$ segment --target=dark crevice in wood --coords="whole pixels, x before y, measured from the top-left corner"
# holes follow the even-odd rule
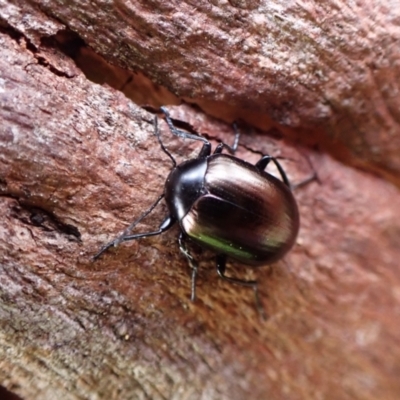
[[[51,48],[55,48],[59,50],[70,58],[74,59],[74,61],[80,52],[82,47],[87,47],[83,39],[82,39],[75,33],[68,29],[64,29],[57,32],[57,34],[49,37],[45,37],[41,38],[41,45]]]
[[[27,225],[32,226],[39,227],[45,231],[50,232],[55,231],[66,236],[68,240],[77,241],[81,242],[81,234],[76,226],[63,222],[56,216],[53,213],[35,205],[30,204],[14,195],[5,193],[1,193],[0,196],[12,198],[19,204],[12,208],[12,216]]]
[[[49,69],[53,73],[58,76],[62,77],[71,78],[69,75],[61,71],[51,64],[50,64],[46,58],[41,55],[39,49],[23,34],[14,27],[10,25],[7,21],[0,19],[0,32],[6,34],[13,39],[19,44],[24,40],[26,48],[33,54],[39,65],[43,66]]]
[[[0,32],[5,34],[7,35],[17,42],[18,42],[25,36],[20,32],[14,27],[10,25],[7,21],[0,17]]]
[[[156,84],[148,78],[140,71],[130,71],[113,64],[109,62],[94,50],[77,34],[68,28],[58,31],[56,35],[42,38],[41,43],[44,47],[60,51],[66,56],[72,59],[76,65],[89,81],[99,84],[105,84],[121,92],[128,98],[138,105],[145,107],[152,107],[157,110],[161,105],[174,104],[179,104],[180,100],[176,97],[164,87]],[[143,93],[145,93],[146,102],[143,101]],[[67,76],[64,72],[63,76]]]

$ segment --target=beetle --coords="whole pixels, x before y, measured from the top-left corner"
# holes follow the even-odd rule
[[[167,108],[160,107],[172,134],[179,137],[201,141],[203,145],[197,157],[178,164],[161,140],[156,115],[154,121],[154,133],[163,151],[171,160],[173,165],[165,184],[164,191],[147,211],[146,211],[125,230],[123,234],[101,248],[94,258],[96,259],[108,249],[123,242],[162,234],[178,222],[181,231],[178,240],[180,250],[187,260],[192,270],[191,283],[191,300],[196,299],[195,286],[198,267],[186,244],[187,239],[215,252],[217,273],[225,281],[249,287],[254,290],[257,307],[260,313],[264,314],[258,295],[257,281],[225,276],[227,257],[247,265],[258,266],[269,264],[281,259],[293,246],[299,230],[299,212],[286,173],[277,159],[269,155],[265,155],[254,165],[234,156],[238,146],[239,133],[235,125],[236,135],[233,147],[220,142],[212,153],[212,145],[205,137],[180,130],[175,126]],[[148,215],[152,212],[163,198],[166,202],[168,214],[156,231],[132,234],[132,229]],[[271,161],[275,165],[280,175],[281,180],[265,171]],[[222,153],[225,148],[230,154]]]

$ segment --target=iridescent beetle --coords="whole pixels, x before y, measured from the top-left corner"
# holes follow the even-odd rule
[[[185,255],[192,270],[191,299],[195,300],[195,285],[198,268],[197,264],[186,246],[185,240],[189,239],[206,248],[213,250],[216,254],[217,273],[225,281],[253,288],[258,309],[262,315],[263,311],[258,297],[257,282],[225,276],[227,257],[248,265],[259,266],[272,263],[282,258],[293,247],[299,228],[299,214],[297,205],[292,193],[288,179],[282,167],[276,158],[265,154],[254,166],[238,158],[233,155],[238,145],[239,135],[237,131],[234,145],[231,147],[223,143],[218,144],[213,154],[210,142],[206,138],[180,130],[175,127],[167,109],[163,106],[161,109],[172,134],[179,137],[202,141],[203,145],[197,157],[184,162],[178,165],[173,157],[163,144],[160,137],[156,117],[154,123],[156,136],[162,149],[172,161],[173,167],[165,183],[164,192],[149,209],[128,227],[123,234],[104,246],[93,258],[97,259],[105,250],[122,242],[161,234],[171,228],[177,221],[180,225],[179,246],[181,252]],[[150,213],[164,197],[169,213],[157,230],[150,232],[131,234],[132,229]],[[264,171],[271,160],[275,165],[283,181]],[[231,155],[221,153],[226,148]]]

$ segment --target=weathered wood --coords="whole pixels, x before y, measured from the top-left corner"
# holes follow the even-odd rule
[[[222,108],[229,117],[243,116],[254,124],[265,128],[267,124],[277,123],[286,128],[286,132],[306,140],[316,142],[346,162],[376,170],[398,183],[400,168],[400,121],[399,70],[400,9],[388,1],[376,0],[366,2],[326,1],[322,5],[312,0],[240,1],[168,1],[128,0],[108,2],[100,1],[83,2],[79,0],[57,1],[31,0],[30,4],[45,11],[54,27],[54,20],[69,27],[106,59],[131,70],[138,68],[179,96],[192,99],[211,113]],[[21,4],[20,28],[37,37],[27,26],[27,7],[24,0],[8,0],[15,4]]]
[[[396,399],[400,390],[399,286],[400,191],[382,179],[344,166],[328,157],[255,131],[243,136],[240,155],[254,162],[260,156],[254,150],[283,155],[291,180],[298,181],[310,174],[309,157],[321,181],[296,191],[303,223],[296,247],[281,263],[255,271],[269,319],[265,322],[258,320],[251,292],[218,281],[210,254],[197,255],[202,260],[197,303],[189,302],[189,271],[176,246],[177,229],[158,237],[120,246],[95,263],[90,258],[103,243],[114,236],[153,202],[161,190],[171,164],[153,137],[153,116],[113,89],[93,84],[48,39],[68,25],[109,60],[130,67],[139,66],[181,95],[204,98],[197,101],[209,108],[212,100],[219,101],[227,119],[240,106],[266,111],[279,122],[304,127],[317,124],[320,131],[335,134],[341,144],[331,148],[334,155],[346,144],[352,161],[389,173],[396,170],[396,133],[389,144],[371,132],[377,127],[362,118],[356,101],[362,93],[354,89],[349,107],[337,77],[352,82],[343,72],[346,60],[325,63],[323,68],[336,68],[327,84],[331,91],[294,83],[299,70],[298,58],[289,64],[297,66],[291,73],[284,62],[272,85],[272,67],[255,68],[253,57],[232,59],[222,44],[239,35],[236,25],[256,14],[266,23],[271,15],[261,2],[254,2],[252,11],[221,4],[202,9],[201,2],[189,14],[187,3],[168,3],[162,14],[155,15],[161,3],[148,3],[146,19],[140,2],[115,2],[107,9],[92,2],[83,4],[52,2],[40,5],[43,12],[29,6],[40,2],[14,2],[18,7],[2,2],[0,46],[0,267],[0,384],[27,399],[81,398],[222,399]],[[191,123],[198,131],[230,140],[230,127],[186,106],[171,108],[174,117]],[[300,28],[282,36],[271,25],[277,57],[285,57],[278,46],[289,46],[288,40],[307,41]],[[189,156],[199,146],[170,139],[164,122],[159,125],[170,149],[180,156]],[[334,110],[318,120],[319,93],[338,100]],[[214,36],[188,34],[187,24],[198,21],[199,11],[211,17],[197,29],[214,32]],[[158,225],[166,211],[161,205],[143,224],[142,231]],[[200,55],[215,73],[193,75]],[[357,139],[364,142],[358,152],[349,133],[349,120],[356,125]],[[367,115],[377,105],[367,88],[363,96]],[[244,277],[248,270],[231,264],[229,271]],[[366,159],[374,150],[367,136],[379,147],[378,159]],[[227,33],[217,29],[224,17],[232,25]],[[291,22],[288,13],[283,22],[275,11],[275,23]],[[256,43],[262,29],[249,31]],[[212,41],[203,54],[200,50],[205,39]],[[187,22],[181,29],[177,38],[178,20]],[[299,24],[303,14],[294,9]],[[338,13],[358,11],[344,7]],[[371,112],[368,118],[373,122],[378,117]],[[233,40],[230,52],[238,51]],[[307,26],[308,38],[314,31]],[[399,101],[387,95],[384,100]],[[320,35],[320,47],[326,44]]]

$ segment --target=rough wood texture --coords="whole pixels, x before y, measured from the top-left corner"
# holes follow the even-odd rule
[[[399,131],[400,111],[399,80],[400,8],[388,1],[375,0],[366,2],[326,1],[322,4],[311,0],[243,1],[209,0],[181,1],[120,0],[109,2],[100,1],[62,0],[54,1],[30,0],[30,4],[37,6],[53,19],[70,28],[105,58],[130,69],[138,68],[179,96],[183,96],[203,105],[207,110],[213,111],[215,102],[223,105],[229,115],[237,117],[239,113],[259,126],[278,122],[294,135],[301,133],[304,140],[316,141],[348,162],[379,171],[399,183],[400,161],[400,136]],[[19,23],[19,29],[27,26],[26,9],[24,4],[24,23]],[[13,3],[26,4],[25,0],[14,0]],[[318,139],[312,134],[319,131]]]
[[[81,3],[1,1],[0,106],[0,384],[26,399],[130,398],[147,399],[397,399],[400,388],[400,340],[398,332],[400,307],[400,228],[399,189],[379,177],[344,166],[330,157],[254,131],[243,136],[240,155],[254,162],[260,155],[254,150],[284,155],[290,179],[298,182],[310,173],[309,158],[320,179],[296,192],[302,218],[301,232],[294,250],[281,263],[255,271],[269,319],[263,323],[257,318],[251,292],[218,281],[210,254],[197,255],[202,261],[197,303],[189,303],[189,271],[176,246],[177,229],[159,237],[123,245],[93,264],[90,256],[143,211],[159,194],[171,164],[153,137],[153,116],[113,89],[91,83],[50,39],[66,25],[110,61],[131,68],[137,66],[181,96],[192,97],[208,109],[221,110],[227,119],[241,107],[251,108],[239,114],[253,121],[261,111],[283,131],[294,136],[286,127],[312,128],[321,135],[307,139],[326,145],[328,136],[338,141],[329,151],[372,170],[377,168],[395,182],[399,165],[398,98],[396,94],[396,34],[394,8],[375,7],[327,3],[323,11],[309,3],[270,3],[257,2],[203,3],[145,2]],[[177,119],[190,122],[196,130],[230,141],[230,127],[186,106],[170,108]],[[159,123],[168,146],[179,157],[193,155],[197,145],[171,140],[164,123]],[[140,228],[145,230],[158,225],[166,211],[162,206]],[[232,274],[252,276],[253,272],[231,264]],[[155,102],[165,98],[161,92],[147,94]]]

